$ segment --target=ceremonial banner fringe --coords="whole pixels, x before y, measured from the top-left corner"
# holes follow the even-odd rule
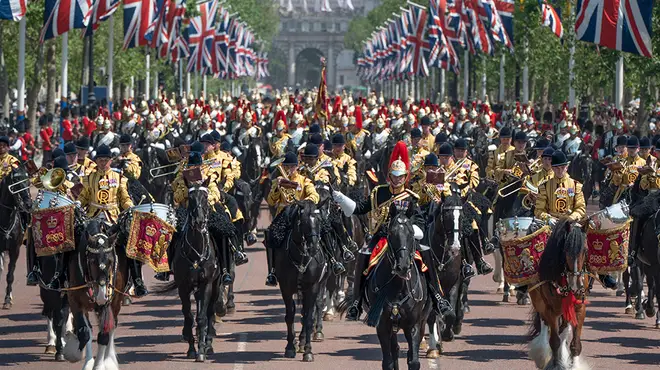
[[[73,205],[59,207],[34,210],[32,214],[32,227],[35,250],[38,257],[49,256],[60,253],[75,250],[74,219],[75,206]]]
[[[164,221],[154,214],[145,212],[133,211],[132,220],[126,251],[127,257],[149,265],[156,272],[165,272],[169,271],[168,258],[167,250],[172,238],[175,228]]]
[[[587,230],[588,262],[590,271],[599,274],[604,274],[624,271],[628,265],[628,252],[630,224],[633,220],[628,220],[619,227],[605,230],[595,230],[590,227]]]
[[[539,279],[538,266],[551,230],[547,225],[531,234],[518,239],[501,242],[501,247],[504,253],[504,260],[503,264],[505,279],[511,284],[527,285],[536,283]]]

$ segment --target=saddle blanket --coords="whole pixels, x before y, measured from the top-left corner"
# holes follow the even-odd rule
[[[364,270],[363,275],[367,276],[374,267],[375,267],[385,254],[388,247],[387,238],[381,238],[373,250],[370,257],[368,267]],[[418,263],[420,268],[422,272],[426,272],[428,268],[424,263],[420,254],[419,251],[415,251],[414,259]]]

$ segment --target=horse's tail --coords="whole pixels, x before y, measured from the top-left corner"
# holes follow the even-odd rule
[[[531,322],[530,326],[528,330],[527,337],[528,341],[531,341],[539,335],[541,331],[541,318],[539,313],[535,311],[533,311],[531,317]]]
[[[176,290],[178,286],[177,285],[175,280],[172,281],[164,284],[162,284],[157,286],[151,291],[154,293],[158,295],[162,295],[170,293],[175,290]]]

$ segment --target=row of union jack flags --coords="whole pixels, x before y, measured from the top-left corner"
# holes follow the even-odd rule
[[[363,43],[362,55],[357,60],[359,76],[365,81],[401,80],[416,76],[424,77],[429,75],[429,68],[440,68],[458,73],[460,66],[458,48],[467,49],[471,54],[481,53],[493,56],[496,45],[513,51],[513,16],[515,9],[514,0],[429,0],[427,7],[409,2],[407,8],[401,8],[401,14],[395,14]],[[575,8],[576,20],[575,27],[576,39],[597,44],[605,47],[650,57],[652,56],[651,29],[651,17],[654,0],[578,0]],[[551,0],[538,0],[541,14],[541,23],[549,28],[559,38],[564,37],[560,9]]]
[[[123,49],[145,46],[155,50],[156,57],[175,63],[187,58],[186,71],[191,72],[200,72],[224,79],[235,78],[247,76],[261,78],[269,77],[267,53],[254,51],[256,40],[253,31],[235,14],[231,14],[229,9],[220,5],[220,0],[201,1],[197,5],[199,16],[185,19],[186,9],[185,0],[123,0],[124,39]],[[101,21],[108,19],[118,8],[121,0],[45,0],[44,24],[41,34],[41,42],[58,36],[75,29],[83,29],[86,35],[92,34],[98,27]],[[18,20],[25,15],[26,0],[0,0],[0,19],[11,19]]]

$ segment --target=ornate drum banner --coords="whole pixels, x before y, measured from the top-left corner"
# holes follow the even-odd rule
[[[167,249],[171,241],[175,228],[164,221],[155,214],[146,212],[137,211],[133,211],[132,216],[132,221],[126,251],[127,257],[134,259],[150,266],[156,272],[169,272]]]
[[[587,230],[588,260],[590,270],[599,274],[604,274],[623,271],[627,268],[628,258],[629,232],[631,219],[618,227],[601,230],[595,230],[590,227]]]
[[[538,274],[538,265],[551,230],[547,225],[531,234],[521,238],[505,241],[501,241],[501,246],[504,256],[503,268],[506,280],[511,284],[527,285],[536,283],[539,279]]]
[[[39,209],[32,210],[32,227],[35,250],[38,257],[49,256],[60,253],[75,250],[74,219],[75,205],[69,205],[60,207]]]

